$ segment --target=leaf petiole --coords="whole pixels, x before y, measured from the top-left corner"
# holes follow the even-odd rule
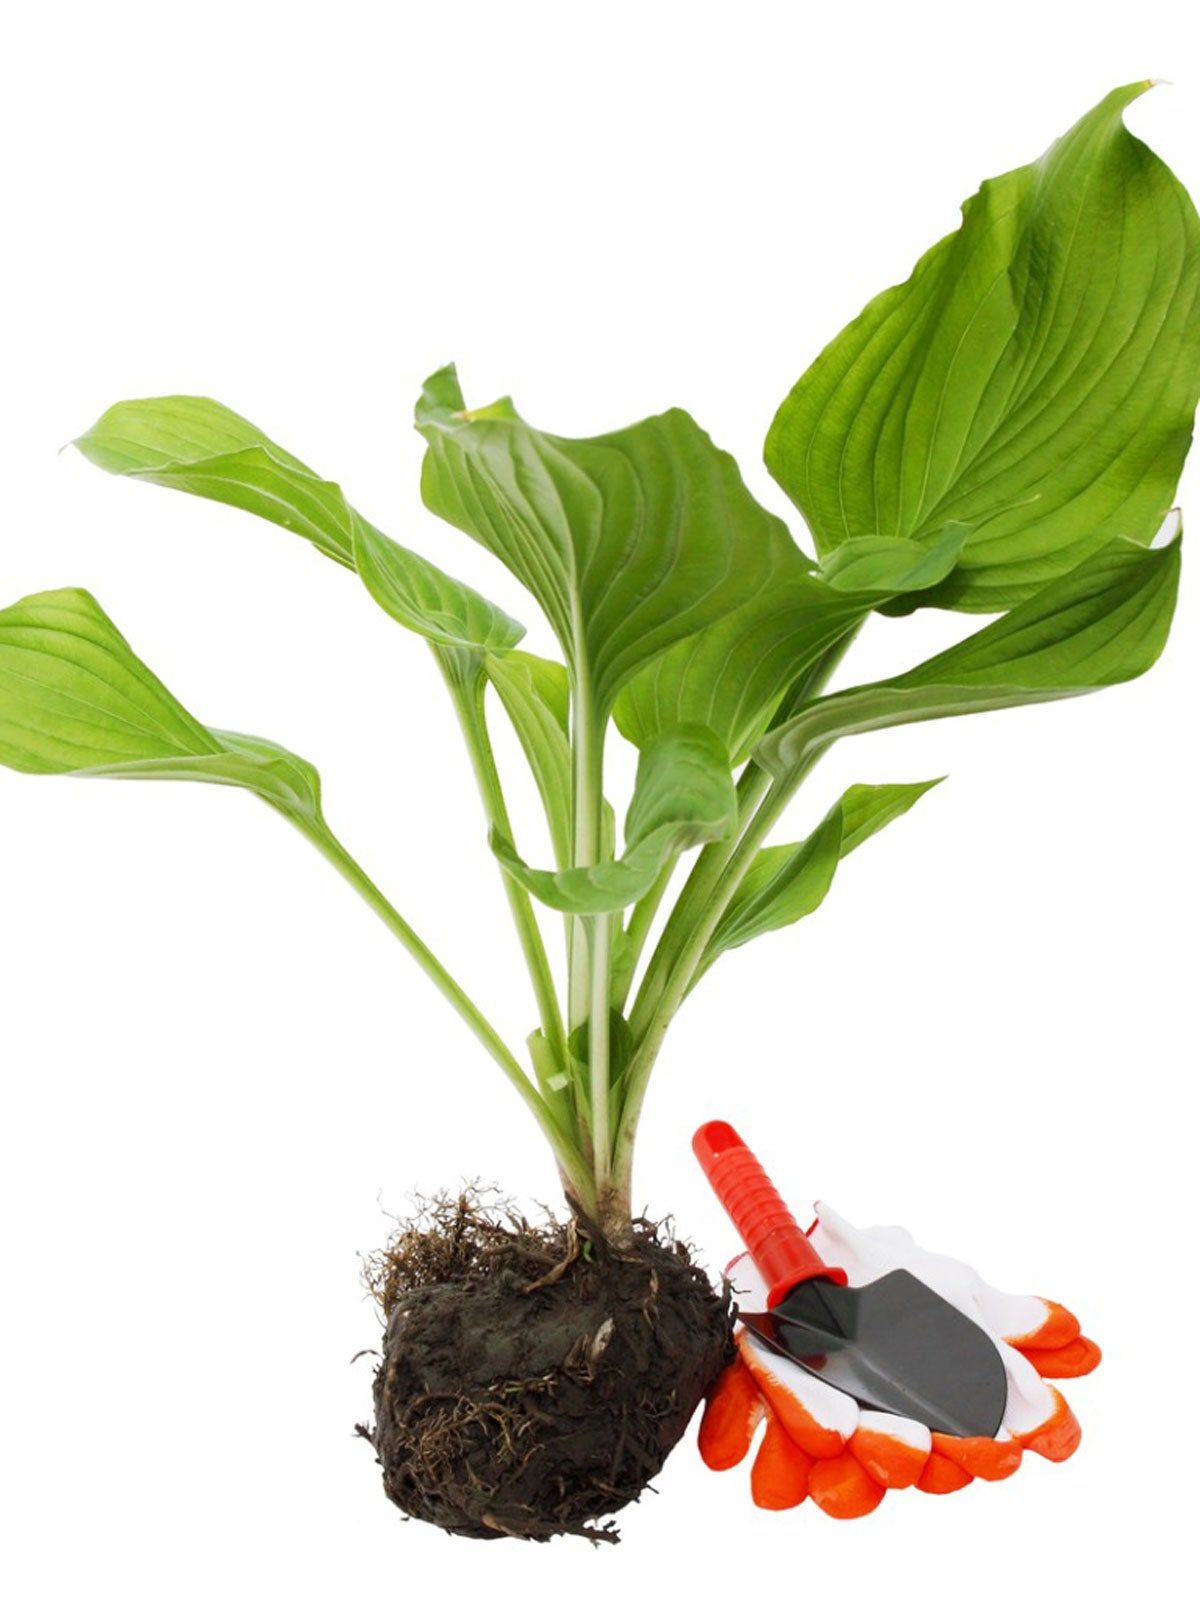
[[[573,964],[570,1023],[572,1031],[586,1024],[588,1042],[586,1099],[594,1178],[598,1194],[604,1195],[608,1185],[611,1157],[609,1099],[609,965],[611,954],[611,915],[602,913],[572,919],[571,951]],[[603,758],[604,724],[596,715],[589,683],[582,673],[574,687],[574,863],[578,868],[597,865],[606,851],[603,835]]]
[[[664,864],[650,889],[633,907],[627,924],[618,937],[617,947],[619,955],[614,957],[613,967],[611,1005],[618,1010],[624,1010],[636,968],[658,910],[669,886],[679,859],[678,853],[673,853]]]
[[[630,1185],[634,1141],[649,1079],[668,1028],[701,967],[710,939],[760,848],[817,757],[785,780],[768,781],[764,800],[748,818],[737,839],[719,848],[719,855],[711,857],[696,896],[704,895],[691,923],[679,930],[680,952],[660,976],[657,998],[647,997],[640,1029],[635,1027],[636,1046],[623,1080],[623,1102],[614,1141],[614,1181],[623,1188]],[[762,787],[757,782],[746,787],[751,795]]]
[[[466,1023],[486,1051],[493,1057],[530,1109],[551,1146],[562,1171],[581,1198],[594,1200],[595,1190],[591,1175],[576,1149],[566,1139],[550,1109],[510,1049],[470,997],[357,862],[322,822],[305,819],[288,812],[289,819],[337,870],[375,912]]]
[[[484,701],[488,681],[480,664],[464,671],[456,653],[438,647],[433,650],[450,692],[469,753],[489,827],[510,836],[511,825],[487,725]],[[506,894],[536,999],[544,1038],[559,1063],[565,1067],[568,1060],[565,1029],[546,950],[528,892],[507,872],[502,872]]]

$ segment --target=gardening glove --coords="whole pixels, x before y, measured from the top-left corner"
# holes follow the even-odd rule
[[[851,1287],[869,1283],[900,1267],[908,1270],[985,1329],[996,1343],[1008,1375],[1008,1406],[996,1438],[962,1439],[935,1432],[917,1421],[867,1409],[796,1364],[758,1344],[744,1327],[736,1333],[737,1355],[708,1395],[699,1438],[700,1454],[712,1470],[730,1469],[745,1457],[761,1424],[766,1426],[750,1474],[754,1502],[765,1509],[787,1509],[810,1497],[827,1515],[852,1519],[876,1509],[887,1490],[911,1487],[940,1495],[964,1488],[975,1479],[998,1480],[1016,1472],[1027,1450],[1057,1462],[1071,1456],[1080,1441],[1080,1427],[1059,1391],[1048,1380],[1080,1376],[1094,1369],[1100,1359],[1099,1347],[1081,1335],[1077,1319],[1057,1302],[994,1290],[967,1264],[922,1250],[904,1229],[892,1227],[855,1228],[827,1206],[819,1205],[810,1238],[824,1262],[845,1269]],[[738,1305],[748,1311],[766,1310],[766,1285],[747,1254],[734,1259],[727,1271]]]

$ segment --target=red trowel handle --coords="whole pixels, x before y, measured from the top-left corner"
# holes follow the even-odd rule
[[[764,1169],[730,1124],[719,1121],[711,1121],[701,1126],[693,1137],[693,1149],[716,1194],[727,1211],[768,1286],[768,1307],[774,1307],[799,1283],[822,1276],[841,1285],[847,1282],[843,1269],[826,1266],[792,1216]]]

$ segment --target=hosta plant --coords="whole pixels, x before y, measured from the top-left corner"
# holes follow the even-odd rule
[[[143,663],[98,602],[79,588],[34,594],[0,611],[0,760],[21,772],[201,781],[249,789],[297,827],[375,910],[522,1097],[555,1158],[569,1205],[567,1220],[538,1230],[463,1201],[445,1204],[393,1244],[377,1272],[388,1321],[372,1434],[391,1496],[409,1512],[475,1536],[591,1531],[654,1475],[729,1353],[729,1310],[697,1268],[631,1210],[632,1159],[646,1090],[675,1013],[726,952],[815,912],[845,857],[917,803],[929,784],[854,785],[806,838],[775,837],[793,797],[834,741],[881,727],[1066,698],[1132,679],[1153,664],[1167,639],[1180,567],[1180,538],[1167,521],[1190,436],[1199,375],[1197,215],[1172,173],[1124,127],[1123,111],[1148,85],[1112,92],[1041,159],[988,182],[964,205],[962,223],[831,342],[782,403],[766,436],[766,463],[807,524],[812,553],[748,492],[732,459],[681,409],[590,439],[559,438],[526,422],[509,400],[468,406],[452,367],[431,376],[416,406],[426,508],[488,549],[515,575],[550,622],[560,660],[522,651],[522,623],[368,521],[339,488],[223,404],[186,396],[115,404],[76,444],[98,467],[256,512],[357,576],[372,600],[433,650],[474,767],[490,842],[530,978],[535,1025],[522,1049],[504,1038],[329,826],[315,767],[269,740],[200,722]],[[959,643],[887,680],[827,687],[873,614],[907,618],[929,606],[997,615]],[[545,808],[544,838],[515,838],[489,728],[509,717]],[[638,748],[636,783],[619,823],[605,791],[606,754],[618,737]],[[558,913],[567,949],[561,993],[545,943]]]

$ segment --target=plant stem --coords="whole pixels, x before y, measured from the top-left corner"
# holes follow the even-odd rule
[[[580,690],[576,690],[573,700],[571,744],[574,830],[572,845],[572,867],[596,865],[600,851],[600,805],[593,800],[593,731],[590,726],[590,713]],[[571,1035],[588,1020],[591,994],[590,967],[586,934],[587,917],[572,914],[567,925],[570,961],[568,1007],[568,1025]]]
[[[588,1044],[587,1123],[590,1137],[592,1170],[597,1192],[602,1198],[608,1189],[612,1152],[609,1107],[610,1051],[609,1031],[611,938],[610,915],[604,914],[572,918],[570,943],[571,957],[569,1025],[572,1033],[586,1024]],[[588,679],[581,670],[573,688],[573,808],[574,820],[573,865],[586,868],[600,863],[603,852],[603,721],[596,714]]]
[[[627,999],[637,965],[655,916],[668,887],[678,862],[678,855],[673,855],[666,862],[649,890],[634,906],[625,930],[625,945],[622,955],[623,971],[619,982],[614,975],[611,1002],[614,1009],[623,1010]]]
[[[442,667],[468,750],[489,826],[512,838],[511,824],[487,726],[485,708],[486,680],[481,670],[467,676],[448,667],[440,652],[435,652]],[[558,1061],[565,1066],[567,1061],[566,1036],[548,957],[528,892],[501,868],[506,894],[536,999],[542,1031]]]
[[[467,1024],[488,1053],[497,1062],[530,1109],[553,1150],[560,1168],[585,1204],[594,1209],[596,1203],[595,1186],[585,1164],[558,1127],[551,1112],[518,1061],[485,1016],[419,936],[320,819],[310,821],[285,813],[376,913]]]
[[[603,1194],[608,1184],[611,1164],[611,1139],[609,1098],[610,1076],[610,995],[609,972],[611,941],[610,919],[607,914],[588,918],[587,937],[591,984],[588,1025],[588,1050],[593,1158],[593,1171],[599,1192]]]
[[[729,839],[707,845],[700,852],[678,898],[648,965],[630,1017],[631,1030],[638,1039],[661,999],[671,970],[697,914],[714,891],[761,799],[770,787],[770,775],[751,762],[742,773],[737,786],[739,823],[736,831]]]
[[[804,771],[770,785],[766,796],[715,871],[716,879],[703,910],[693,922],[663,983],[661,992],[644,1023],[623,1079],[623,1102],[615,1140],[614,1163],[615,1180],[624,1187],[630,1182],[636,1130],[649,1079],[667,1030],[687,994],[714,931],[762,843],[808,771]]]

